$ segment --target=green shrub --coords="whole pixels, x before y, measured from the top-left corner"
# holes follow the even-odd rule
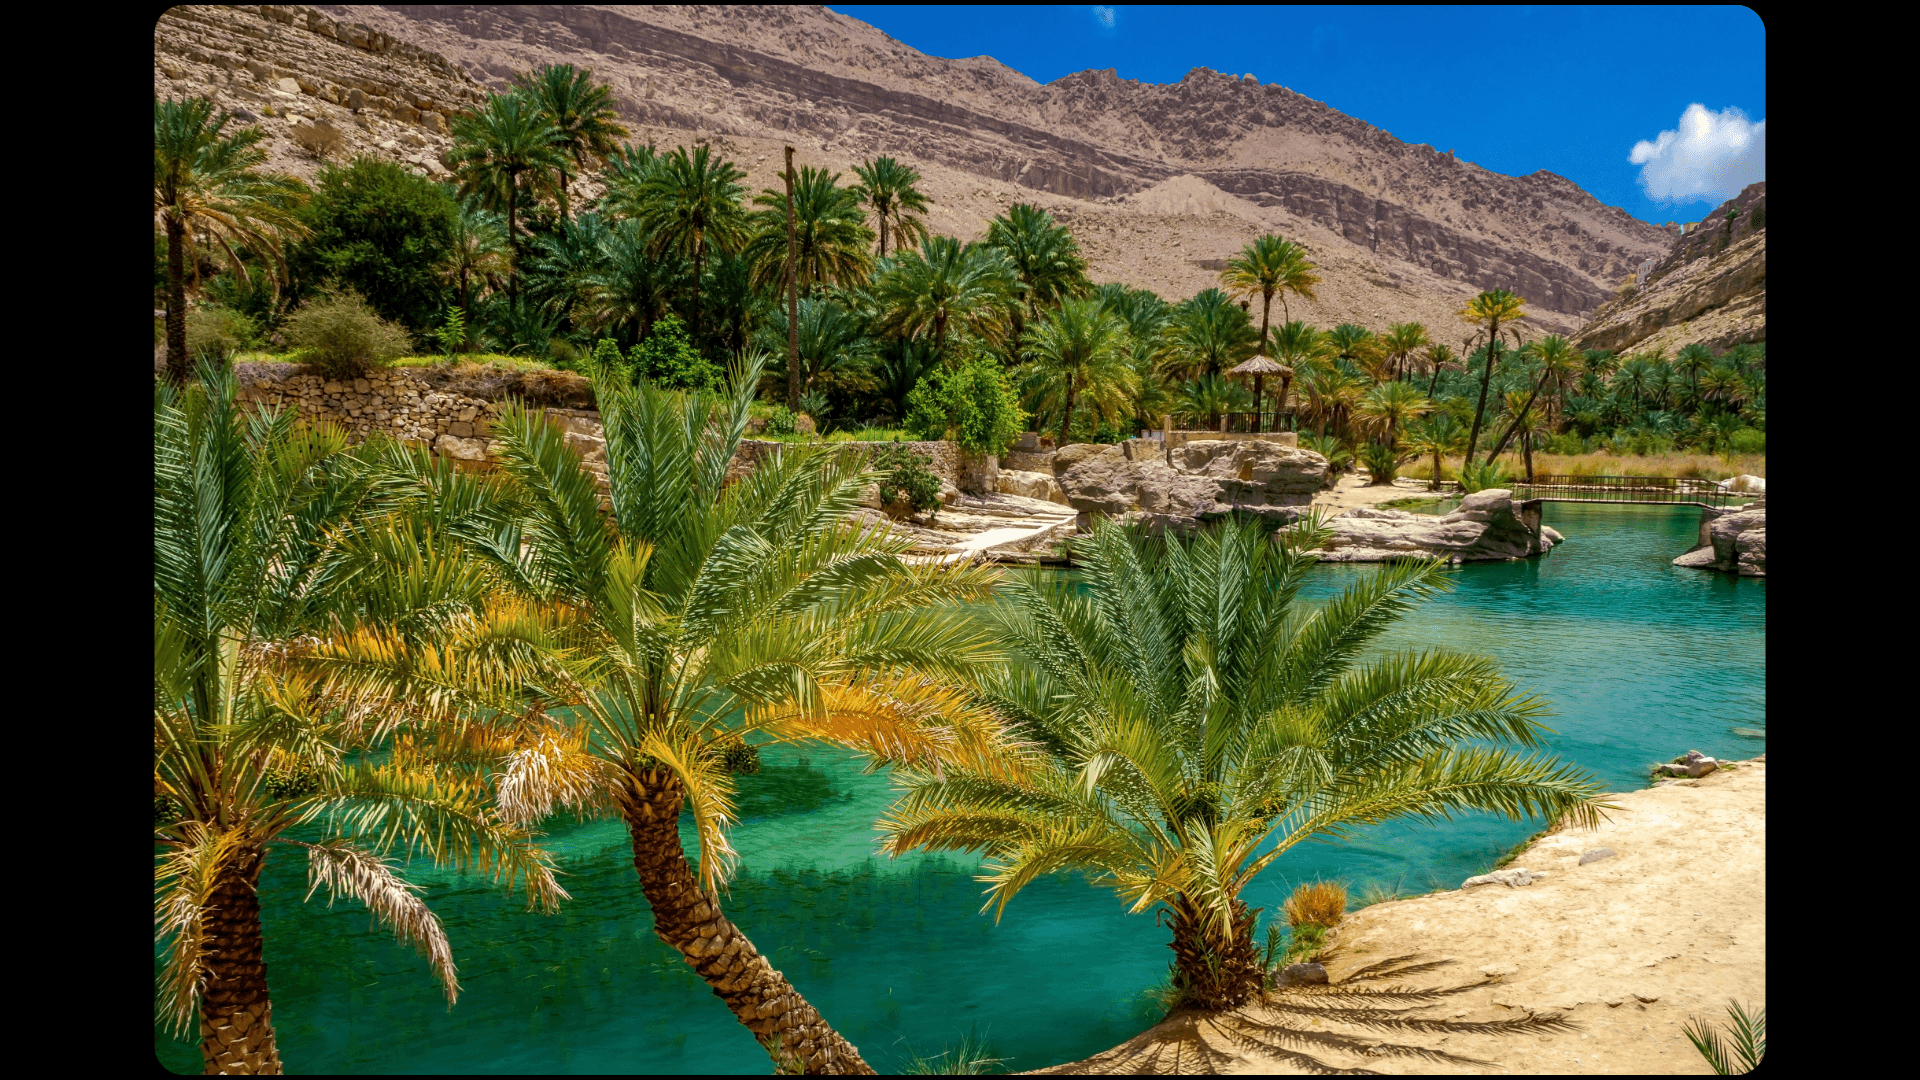
[[[622,353],[616,341],[603,337],[595,345],[587,363],[589,377],[597,381],[616,386],[630,385],[633,380],[632,367]]]
[[[767,435],[793,435],[796,430],[796,415],[784,405],[779,405],[774,408],[769,416],[764,430]]]
[[[1003,453],[1022,432],[1027,416],[1003,367],[989,356],[977,354],[956,369],[937,371],[922,379],[907,397],[908,414],[902,426],[918,439],[932,440],[951,439],[975,454],[996,455]]]
[[[350,290],[323,293],[286,318],[283,333],[291,345],[302,352],[302,359],[333,376],[357,377],[375,369],[390,366],[394,360],[411,352],[411,340],[404,329],[379,317],[358,294]]]
[[[1497,461],[1464,465],[1460,472],[1460,479],[1464,492],[1471,493],[1493,488],[1506,488],[1510,486],[1510,477],[1504,464]]]
[[[1377,442],[1369,442],[1361,450],[1360,459],[1367,467],[1373,484],[1390,484],[1395,477],[1399,462],[1399,456],[1392,446]]]
[[[196,360],[209,357],[226,362],[238,351],[254,346],[257,339],[257,327],[253,320],[241,312],[220,306],[189,308],[186,318],[187,354]]]
[[[1286,963],[1312,962],[1324,952],[1326,945],[1326,928],[1317,924],[1305,923],[1293,928],[1291,941],[1288,946],[1284,959]]]
[[[1352,452],[1334,436],[1324,436],[1304,433],[1299,436],[1299,445],[1303,448],[1319,454],[1328,460],[1330,472],[1336,473],[1350,470],[1354,458]]]
[[[940,506],[940,480],[929,468],[932,458],[928,455],[896,443],[882,448],[873,456],[872,467],[881,474],[878,486],[882,505],[904,504],[914,513],[936,512]]]
[[[1588,451],[1584,440],[1576,433],[1568,432],[1546,438],[1538,444],[1536,452],[1572,456],[1584,454]]]
[[[326,166],[319,172],[313,195],[299,213],[312,233],[289,251],[289,263],[302,290],[330,280],[359,291],[380,316],[422,332],[435,324],[447,290],[440,270],[453,251],[458,208],[448,190],[389,161],[360,157],[347,166]]]
[[[630,358],[635,372],[659,386],[685,390],[709,390],[720,386],[722,371],[696,350],[690,342],[684,322],[677,315],[668,315],[656,322],[647,338],[633,349]]]
[[[1732,434],[1729,441],[1732,452],[1736,454],[1763,454],[1766,448],[1765,432],[1749,427],[1743,427]]]
[[[451,360],[464,350],[467,339],[467,333],[464,317],[460,309],[454,306],[449,311],[441,327],[430,335],[439,346],[443,357]]]
[[[802,394],[798,400],[799,412],[814,418],[816,422],[823,420],[829,407],[828,398],[823,391],[816,389]]]

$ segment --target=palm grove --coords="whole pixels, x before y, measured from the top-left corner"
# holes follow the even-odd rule
[[[1080,547],[1089,592],[1046,577],[909,561],[897,535],[849,523],[871,470],[825,445],[793,445],[731,482],[727,467],[763,397],[821,419],[880,420],[998,451],[1029,415],[1062,440],[1113,439],[1172,413],[1194,423],[1299,421],[1325,451],[1393,461],[1457,439],[1491,460],[1513,439],[1734,438],[1763,424],[1764,355],[1597,358],[1514,334],[1520,299],[1488,292],[1471,304],[1459,358],[1416,325],[1318,330],[1288,316],[1319,280],[1299,245],[1264,236],[1233,260],[1219,288],[1173,305],[1146,291],[1092,283],[1073,237],[1037,207],[1014,206],[975,244],[929,232],[915,173],[883,156],[843,178],[808,167],[749,197],[739,169],[707,149],[624,145],[605,88],[567,67],[536,71],[456,125],[457,184],[439,186],[372,159],[324,168],[314,189],[261,171],[260,135],[198,101],[155,102],[156,290],[166,308],[167,374],[155,388],[155,831],[159,1009],[171,1029],[198,1032],[209,1072],[279,1070],[255,882],[275,851],[306,858],[314,887],[354,898],[423,953],[452,1003],[460,988],[446,932],[404,869],[415,858],[487,874],[547,912],[569,900],[540,837],[557,812],[623,821],[652,923],[784,1070],[869,1072],[861,1056],[723,913],[736,796],[767,740],[826,742],[892,768],[902,795],[881,824],[889,850],[978,851],[996,912],[1039,874],[1082,869],[1138,910],[1172,914],[1174,988],[1190,1007],[1230,1009],[1272,987],[1241,889],[1294,844],[1378,821],[1467,810],[1590,819],[1599,788],[1582,772],[1538,754],[1543,707],[1482,659],[1435,649],[1373,658],[1368,645],[1411,605],[1448,583],[1441,566],[1409,563],[1381,571],[1317,610],[1293,602],[1324,533],[1228,522],[1187,537],[1154,538],[1102,522]],[[232,351],[276,334],[333,362],[380,364],[431,340],[447,355],[491,349],[574,367],[591,377],[606,436],[607,494],[541,413],[509,407],[495,428],[500,468],[474,473],[387,438],[352,445],[334,428],[236,404]],[[1259,402],[1231,370],[1258,353],[1280,366]],[[576,206],[568,183],[596,173],[606,194]]]

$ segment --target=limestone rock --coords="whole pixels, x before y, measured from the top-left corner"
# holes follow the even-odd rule
[[[1463,890],[1481,885],[1500,884],[1509,887],[1525,886],[1547,878],[1547,872],[1531,871],[1522,867],[1511,867],[1466,879],[1459,888]]]
[[[1069,500],[1051,472],[1043,473],[1002,468],[997,477],[994,490],[1003,493],[1044,500],[1067,506]]]
[[[464,438],[450,434],[440,435],[435,445],[437,452],[443,457],[459,461],[482,462],[487,460],[487,442],[481,439]]]
[[[1054,452],[1054,472],[1068,504],[1087,515],[1100,514],[1143,521],[1153,526],[1183,528],[1239,510],[1257,513],[1281,523],[1293,522],[1319,489],[1327,473],[1327,460],[1314,452],[1263,441],[1201,440],[1169,453],[1155,440],[1134,439],[1112,445],[1070,444]]]
[[[1280,972],[1279,981],[1282,985],[1327,984],[1328,976],[1325,966],[1320,963],[1297,963],[1288,965]]]
[[[1582,866],[1613,857],[1617,854],[1612,848],[1600,847],[1584,853],[1577,863]]]
[[[1547,551],[1565,537],[1539,525],[1538,502],[1515,504],[1508,489],[1488,489],[1466,496],[1456,510],[1440,517],[1372,507],[1357,507],[1327,522],[1333,534],[1320,558],[1330,562],[1366,562],[1405,558],[1449,557],[1456,562],[1518,559]]]

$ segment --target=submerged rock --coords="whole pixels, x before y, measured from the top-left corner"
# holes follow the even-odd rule
[[[1367,562],[1406,558],[1450,557],[1455,562],[1517,559],[1544,552],[1565,539],[1556,531],[1541,525],[1538,500],[1515,503],[1508,489],[1488,489],[1466,496],[1454,512],[1439,516],[1370,507],[1355,508],[1327,522],[1334,534],[1320,558],[1330,562]]]

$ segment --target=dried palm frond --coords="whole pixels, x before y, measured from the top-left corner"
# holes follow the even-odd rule
[[[358,848],[346,839],[334,839],[315,844],[292,841],[281,841],[305,849],[309,857],[309,900],[322,885],[329,889],[329,907],[339,895],[351,896],[366,905],[375,921],[389,926],[400,940],[413,944],[428,960],[443,988],[450,1006],[456,1002],[460,988],[450,947],[440,920],[416,894],[422,888],[400,879],[391,863]]]
[[[206,975],[204,960],[207,947],[202,920],[220,868],[230,859],[245,837],[237,830],[217,831],[196,820],[181,823],[185,840],[173,843],[156,865],[156,889],[155,912],[156,942],[171,939],[168,958],[159,981],[161,1017],[180,1037],[189,1032]]]

